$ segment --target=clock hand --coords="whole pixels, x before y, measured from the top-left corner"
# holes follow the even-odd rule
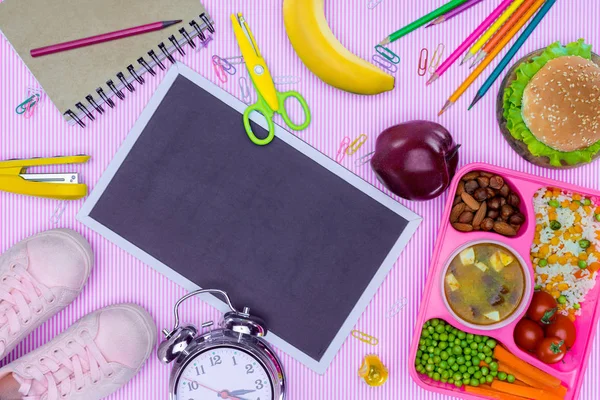
[[[188,378],[184,377],[182,378],[191,382],[193,382],[206,389],[214,392],[218,394],[219,396],[222,391],[219,391],[211,388],[198,382]],[[232,400],[236,400],[238,399],[234,399]],[[227,398],[226,396],[225,398]]]
[[[235,395],[233,396],[249,394],[250,393],[255,392],[255,390],[237,390],[230,392],[230,395]]]

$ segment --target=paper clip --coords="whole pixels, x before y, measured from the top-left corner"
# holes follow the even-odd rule
[[[50,218],[50,222],[54,225],[57,225],[60,221],[66,209],[68,201],[62,201],[62,202],[58,204]]]
[[[430,62],[429,72],[432,74],[436,72],[435,71],[440,64],[444,53],[445,47],[444,43],[440,43],[437,47],[432,56]]]
[[[368,3],[368,7],[369,9],[373,9],[379,5],[383,0],[369,0]]]
[[[406,305],[407,304],[407,300],[404,296],[402,298],[395,302],[389,309],[387,313],[387,318],[391,318],[398,314]]]
[[[348,147],[350,143],[350,139],[347,135],[340,143],[336,157],[336,162],[341,163],[343,160],[346,154],[346,150]]]
[[[275,84],[282,85],[286,85],[299,83],[301,80],[301,78],[297,76],[290,75],[287,75],[283,76],[277,76],[273,77],[273,81]]]
[[[353,337],[362,342],[366,343],[370,345],[375,346],[380,342],[377,338],[360,331],[356,330],[352,330],[351,333],[352,337]]]
[[[222,59],[228,62],[232,65],[235,65],[242,64],[245,62],[243,58],[243,56],[233,56],[235,57],[230,57]]]
[[[217,64],[221,66],[225,72],[226,72],[231,75],[235,75],[237,71],[237,69],[230,63],[226,60],[222,58],[217,55],[213,55],[212,58],[213,64]]]
[[[22,114],[24,118],[28,119],[32,117],[34,113],[34,111],[37,107],[38,102],[37,102],[33,101],[35,102],[30,102],[26,104],[25,108],[25,112]]]
[[[213,69],[215,72],[217,76],[222,83],[226,83],[228,81],[227,74],[224,69],[223,66],[217,63],[213,62]]]
[[[356,153],[364,144],[367,141],[368,137],[365,133],[361,134],[350,144],[346,150],[346,154],[348,155],[352,155]]]
[[[32,104],[34,105],[38,102],[40,98],[40,94],[33,94],[15,108],[16,113],[20,115],[25,113],[28,109],[28,107],[31,108]]]
[[[419,55],[418,74],[420,76],[425,76],[427,72],[428,60],[428,54],[429,52],[427,48],[422,48]]]
[[[399,64],[400,62],[400,57],[388,48],[378,44],[375,47],[376,52],[378,53],[387,60],[394,64]]]
[[[376,64],[377,64],[382,68],[387,70],[392,73],[396,73],[398,69],[397,65],[392,63],[378,54],[376,54],[372,56],[372,61]]]
[[[250,88],[247,81],[245,77],[240,77],[239,80],[239,84],[241,91],[242,101],[247,104],[249,105],[251,101]]]
[[[369,162],[372,157],[374,153],[374,151],[372,151],[362,156],[355,161],[355,166],[358,166],[363,165]]]

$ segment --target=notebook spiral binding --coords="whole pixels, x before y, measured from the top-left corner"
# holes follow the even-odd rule
[[[92,94],[88,94],[85,98],[87,105],[82,102],[75,103],[76,111],[69,109],[63,114],[69,117],[81,127],[86,127],[83,116],[92,121],[96,119],[92,113],[94,109],[99,115],[103,114],[105,110],[101,105],[106,105],[111,108],[115,108],[115,103],[105,91],[102,87],[96,88],[96,100]],[[158,67],[162,70],[166,69],[160,58],[167,59],[174,64],[176,61],[172,54],[175,51],[182,55],[186,54],[179,40],[173,35],[168,37],[168,43],[162,42],[157,45],[162,56],[158,56],[154,50],[147,51],[148,61],[143,57],[137,58],[137,63],[147,72],[154,76],[156,73],[153,67]],[[136,70],[135,66],[131,64],[127,67],[127,71],[132,79],[127,79],[124,72],[117,72],[115,80],[107,80],[106,85],[115,96],[121,100],[126,99],[122,89],[126,89],[130,93],[136,91],[132,83],[136,82],[141,85],[145,83],[144,78]],[[211,34],[215,32],[214,28],[209,18],[204,13],[199,15],[201,21],[200,25],[195,19],[189,22],[189,29],[193,29],[202,42],[207,41],[206,31]],[[192,36],[185,27],[178,29],[184,40],[189,44],[191,48],[197,48]],[[167,45],[173,45],[168,49]]]

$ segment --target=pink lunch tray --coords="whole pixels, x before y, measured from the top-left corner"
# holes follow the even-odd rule
[[[532,291],[528,292],[513,321],[505,327],[495,330],[482,330],[469,328],[454,318],[445,305],[442,290],[443,271],[451,256],[459,249],[472,242],[489,241],[498,242],[522,257],[533,282],[533,269],[530,259],[530,250],[535,230],[535,215],[533,205],[534,194],[541,188],[551,187],[581,194],[595,199],[596,206],[600,197],[600,192],[571,185],[482,163],[473,163],[462,168],[456,175],[449,189],[449,193],[455,194],[460,178],[470,171],[483,171],[501,176],[513,191],[521,197],[520,211],[527,217],[516,237],[510,238],[491,232],[476,231],[465,233],[457,231],[451,226],[449,221],[454,195],[448,197],[422,301],[411,346],[409,365],[410,375],[415,382],[426,390],[467,399],[477,399],[488,398],[467,393],[463,388],[457,388],[453,385],[436,382],[416,371],[414,364],[423,324],[433,318],[442,319],[457,328],[469,333],[491,337],[501,343],[516,356],[536,367],[560,379],[569,388],[565,400],[577,399],[588,362],[594,336],[600,311],[598,300],[600,289],[600,282],[589,292],[581,306],[582,314],[576,319],[577,339],[574,346],[566,355],[563,363],[548,365],[536,359],[535,356],[519,349],[513,339],[514,328],[525,312],[531,300]]]

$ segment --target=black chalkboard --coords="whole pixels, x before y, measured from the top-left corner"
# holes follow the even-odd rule
[[[179,75],[90,212],[91,218],[203,288],[218,288],[227,291],[237,305],[246,305],[265,319],[272,332],[316,360],[321,358],[407,225],[407,220],[364,193],[277,137],[271,144],[262,147],[252,144],[245,134],[240,113],[183,76]],[[266,136],[263,129],[255,125],[258,136]]]

